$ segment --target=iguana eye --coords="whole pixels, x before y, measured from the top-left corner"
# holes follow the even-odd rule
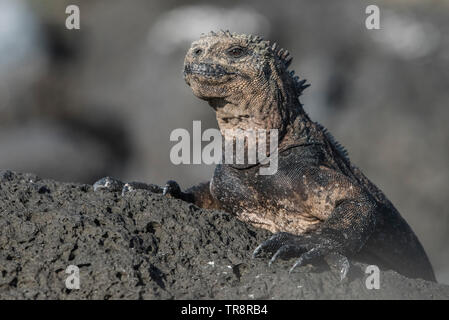
[[[242,56],[246,53],[246,50],[243,48],[238,46],[234,46],[227,50],[227,55],[233,58],[238,58]]]
[[[194,55],[196,56],[200,56],[202,54],[203,50],[200,48],[195,48],[193,51]]]

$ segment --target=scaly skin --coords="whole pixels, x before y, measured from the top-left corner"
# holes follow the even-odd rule
[[[409,277],[436,281],[432,267],[417,237],[389,200],[384,195],[359,169],[351,164],[345,151],[322,126],[312,121],[303,110],[299,97],[307,85],[287,69],[292,59],[288,52],[257,37],[233,34],[227,31],[205,35],[193,43],[186,56],[184,70],[185,80],[196,96],[208,102],[215,111],[220,130],[224,136],[227,129],[277,129],[279,133],[279,150],[278,171],[273,175],[258,175],[261,164],[244,166],[228,164],[218,164],[211,182],[199,185],[182,192],[176,182],[170,181],[162,191],[205,208],[221,209],[234,214],[240,219],[257,227],[267,229],[275,234],[255,249],[254,257],[264,250],[273,254],[270,264],[278,258],[298,258],[292,268],[323,258],[344,278],[349,268],[348,258],[364,261],[386,269],[393,269]]]

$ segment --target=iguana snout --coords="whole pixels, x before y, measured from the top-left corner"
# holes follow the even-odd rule
[[[185,75],[192,74],[203,76],[205,77],[220,78],[226,75],[232,75],[236,74],[234,72],[230,72],[228,71],[220,65],[216,64],[204,63],[193,63],[185,65],[184,71]]]

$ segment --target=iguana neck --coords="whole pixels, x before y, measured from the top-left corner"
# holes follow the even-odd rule
[[[218,125],[222,134],[225,135],[225,130],[239,129],[246,130],[251,130],[265,129],[263,130],[278,129],[278,146],[280,151],[288,148],[292,145],[296,145],[304,139],[309,139],[310,132],[306,134],[305,129],[315,126],[303,109],[296,95],[283,94],[281,89],[277,88],[271,88],[267,86],[264,88],[259,88],[257,92],[250,94],[233,95],[224,99],[218,99],[210,100],[209,104],[215,109]]]

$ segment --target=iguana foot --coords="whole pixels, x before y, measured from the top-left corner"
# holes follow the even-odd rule
[[[169,179],[165,185],[162,192],[164,194],[162,195],[167,195],[171,196],[175,198],[181,198],[182,193],[181,189],[179,185],[176,181],[170,180]]]
[[[95,182],[93,186],[95,191],[100,190],[107,190],[111,192],[120,192],[124,195],[129,192],[136,190],[148,190],[154,193],[162,193],[164,189],[159,186],[152,184],[148,184],[140,182],[131,182],[125,183],[117,179],[110,177],[105,177]]]
[[[194,203],[194,198],[192,193],[188,192],[182,192],[181,188],[177,182],[172,180],[169,180],[165,185],[162,191],[163,195],[182,200],[190,203]]]
[[[273,255],[269,262],[269,267],[279,258],[283,259],[298,258],[289,271],[291,273],[295,268],[306,264],[311,263],[319,258],[323,258],[327,263],[333,272],[339,273],[340,280],[345,279],[350,267],[349,260],[336,249],[340,247],[335,241],[326,238],[321,235],[314,234],[310,234],[298,236],[284,232],[280,232],[275,234],[256,248],[253,253],[253,257],[264,251],[272,253]]]

